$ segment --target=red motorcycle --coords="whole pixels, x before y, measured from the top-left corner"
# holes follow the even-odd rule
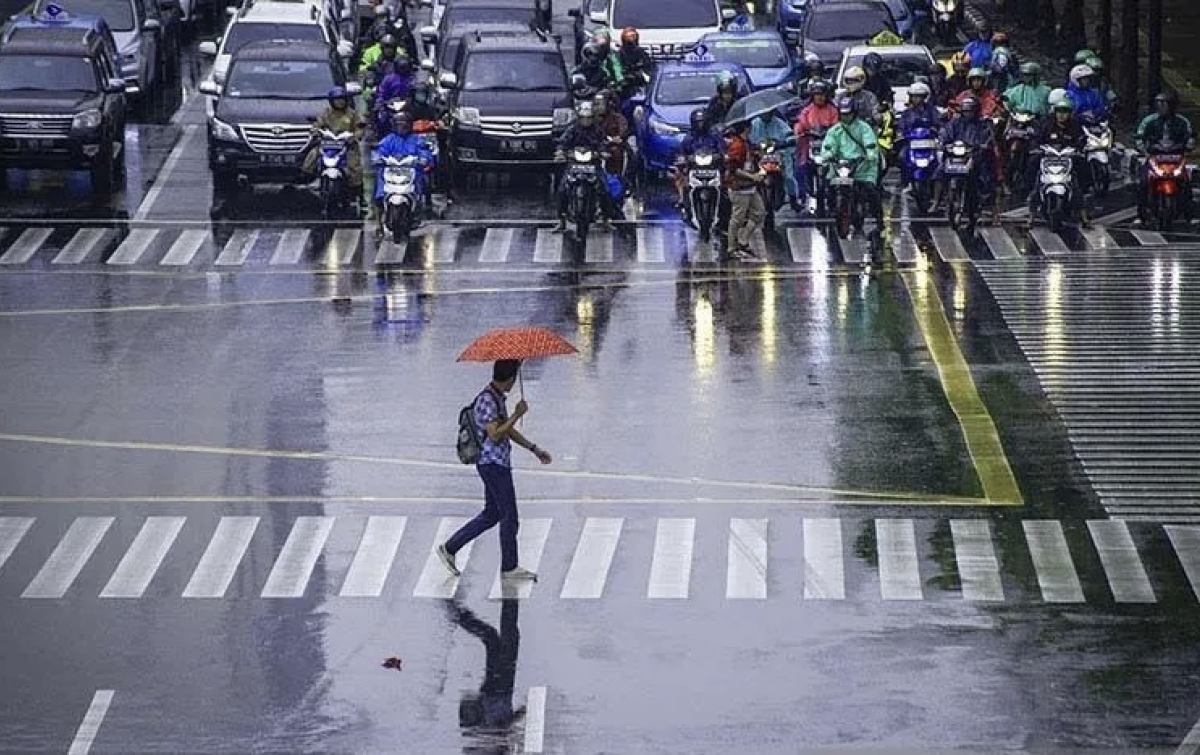
[[[1169,231],[1181,212],[1181,204],[1184,200],[1183,193],[1189,187],[1188,172],[1185,157],[1181,152],[1164,152],[1149,155],[1146,162],[1147,188],[1149,195],[1148,209],[1155,219],[1158,231]],[[1149,219],[1143,218],[1143,222]]]

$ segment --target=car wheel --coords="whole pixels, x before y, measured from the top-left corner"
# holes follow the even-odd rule
[[[113,193],[115,181],[114,171],[115,167],[113,141],[110,135],[105,141],[106,147],[102,147],[101,152],[96,156],[90,171],[90,178],[93,193],[98,196],[107,196]]]

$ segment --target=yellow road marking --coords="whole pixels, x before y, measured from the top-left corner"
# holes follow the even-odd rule
[[[955,337],[930,273],[924,270],[901,275],[913,303],[914,316],[936,366],[944,392],[959,422],[968,451],[984,492],[984,496],[991,505],[1019,506],[1025,503],[1005,453],[993,420],[976,388],[968,365]]]
[[[678,477],[628,473],[564,470],[526,469],[515,470],[518,475],[565,479],[579,479],[695,486],[777,493],[798,498],[827,497],[925,503],[933,499],[949,505],[988,505],[989,501],[981,498],[897,491],[850,490],[784,483],[720,480],[698,477]],[[469,468],[459,463],[357,454],[338,454],[329,452],[132,441],[116,441],[0,432],[0,441],[6,441],[58,446],[264,458],[362,463],[469,472]],[[789,498],[779,498],[785,503]]]

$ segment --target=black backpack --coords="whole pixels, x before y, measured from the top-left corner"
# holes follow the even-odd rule
[[[467,465],[477,463],[481,455],[483,440],[475,423],[474,412],[477,401],[484,392],[480,392],[472,402],[461,409],[459,414],[456,449],[460,462]]]

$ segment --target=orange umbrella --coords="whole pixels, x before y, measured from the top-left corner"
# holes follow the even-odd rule
[[[485,362],[510,359],[523,360],[531,358],[573,354],[578,353],[574,346],[554,332],[542,327],[511,327],[489,331],[472,342],[458,357],[457,361]],[[523,396],[523,379],[521,390]]]

